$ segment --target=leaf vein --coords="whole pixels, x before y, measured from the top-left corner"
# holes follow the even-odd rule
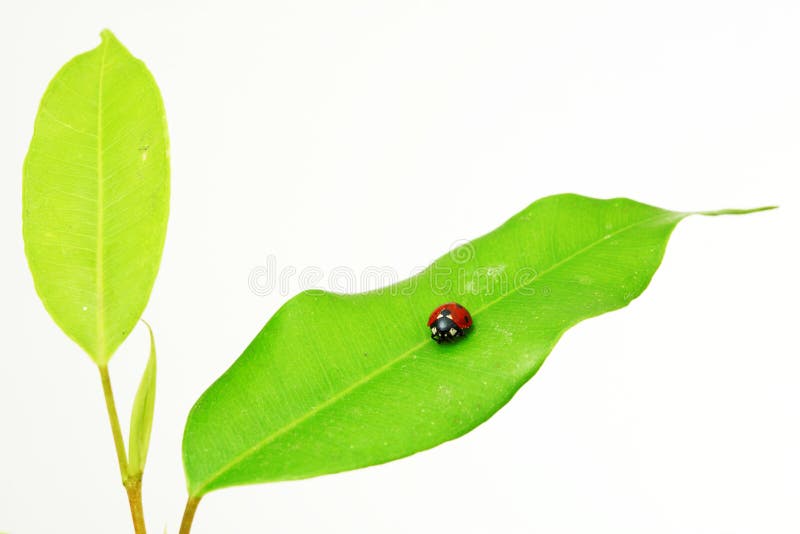
[[[98,136],[94,133],[79,129],[67,122],[63,120],[58,117],[46,107],[42,107],[41,112],[55,122],[60,125],[68,129],[80,134],[88,136],[94,138]]]

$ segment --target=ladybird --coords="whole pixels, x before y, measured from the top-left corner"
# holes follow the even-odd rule
[[[454,302],[441,305],[431,313],[427,324],[431,332],[431,338],[440,343],[453,340],[464,335],[473,323],[470,313],[461,305]]]

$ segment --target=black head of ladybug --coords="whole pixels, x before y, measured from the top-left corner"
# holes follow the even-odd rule
[[[446,341],[451,341],[459,337],[463,336],[472,325],[472,319],[468,311],[462,305],[453,302],[441,305],[434,310],[431,314],[428,321],[428,326],[431,332],[431,337],[439,343]]]

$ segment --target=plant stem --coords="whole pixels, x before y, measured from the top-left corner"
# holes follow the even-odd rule
[[[128,497],[134,529],[137,534],[146,534],[146,530],[143,511],[141,487],[141,477],[134,477],[128,479],[124,484]]]
[[[187,501],[179,532],[179,534],[190,534],[192,524],[195,513],[200,501],[201,497],[194,497],[190,496]]]
[[[106,365],[98,365],[110,425],[117,455],[121,479],[128,497],[135,534],[146,534],[141,494],[141,475],[131,477],[128,473],[127,455],[120,425],[108,370]]]

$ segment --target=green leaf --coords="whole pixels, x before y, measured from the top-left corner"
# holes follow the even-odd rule
[[[183,454],[190,495],[197,497],[216,489],[235,485],[305,478],[368,466],[400,458],[459,437],[491,417],[538,369],[562,334],[581,320],[626,306],[646,288],[660,261],[674,226],[688,214],[668,211],[625,199],[599,200],[573,195],[559,195],[539,200],[490,233],[441,257],[423,273],[393,286],[365,294],[342,295],[310,290],[292,298],[274,315],[241,356],[198,400],[188,418],[183,439]],[[436,345],[426,327],[427,316],[437,305],[455,300],[471,311],[475,323],[469,335],[451,344]]]
[[[149,447],[154,411],[156,391],[156,350],[153,332],[148,322],[142,321],[148,329],[150,340],[150,354],[133,405],[130,425],[128,455],[128,474],[133,477],[139,477],[143,473]]]
[[[148,300],[159,266],[166,231],[169,195],[169,158],[165,113],[158,87],[144,64],[132,56],[110,31],[105,30],[100,46],[69,61],[50,83],[42,99],[36,119],[34,133],[24,165],[23,194],[23,231],[25,249],[37,292],[54,321],[100,365],[104,365],[136,324]]]

